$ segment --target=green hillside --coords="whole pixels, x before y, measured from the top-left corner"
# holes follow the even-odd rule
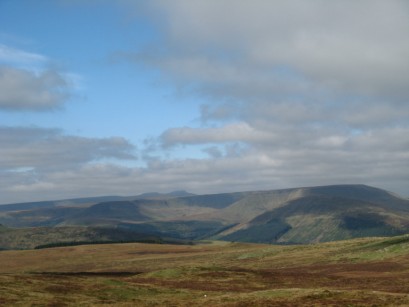
[[[271,243],[303,243],[322,242],[372,236],[390,236],[404,234],[409,232],[409,216],[406,203],[398,210],[396,206],[391,210],[387,210],[387,206],[383,203],[372,203],[352,198],[330,197],[325,194],[321,196],[307,196],[290,201],[275,209],[264,213],[251,220],[236,227],[237,231],[228,230],[217,237],[221,239],[250,242]]]

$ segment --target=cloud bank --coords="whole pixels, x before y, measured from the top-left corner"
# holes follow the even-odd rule
[[[12,201],[17,198],[23,201],[53,197],[58,197],[69,194],[76,195],[81,192],[86,194],[88,187],[82,177],[84,173],[88,174],[88,180],[99,181],[101,167],[96,166],[114,162],[107,161],[136,160],[135,147],[126,140],[120,137],[100,138],[90,138],[66,135],[61,130],[35,127],[14,127],[0,126],[0,165],[2,202]],[[107,179],[99,188],[101,192],[111,185]],[[95,173],[88,171],[95,168]]]

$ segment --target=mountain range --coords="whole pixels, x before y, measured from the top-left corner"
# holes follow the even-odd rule
[[[372,236],[390,236],[409,233],[409,200],[384,190],[365,185],[333,185],[331,186],[307,187],[277,190],[197,195],[191,194],[184,191],[178,191],[167,194],[148,193],[132,197],[120,197],[114,196],[4,205],[0,207],[0,248],[9,248],[5,242],[10,242],[10,237],[18,228],[24,240],[35,231],[46,229],[43,236],[37,235],[38,243],[55,243],[50,237],[54,234],[54,241],[88,241],[91,235],[84,235],[87,231],[93,233],[94,241],[110,241],[119,240],[120,234],[124,234],[124,238],[162,238],[180,240],[215,239],[220,240],[265,243],[296,244],[313,243]],[[72,234],[75,228],[82,230],[80,238]],[[104,237],[98,237],[96,229],[103,229]],[[112,232],[111,240],[106,234]]]

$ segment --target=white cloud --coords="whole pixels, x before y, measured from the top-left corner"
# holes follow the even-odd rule
[[[62,107],[65,102],[70,98],[74,89],[78,89],[81,78],[78,74],[60,71],[50,64],[52,60],[43,55],[18,49],[2,44],[0,44],[0,110],[9,111],[39,111],[50,110]]]
[[[39,73],[38,74],[30,71],[4,66],[0,66],[0,109],[16,111],[29,110],[33,110],[37,111],[58,108],[69,98],[69,85],[62,75],[55,71],[50,70]]]
[[[130,160],[135,159],[134,150],[134,146],[124,139],[119,137],[103,138],[90,138],[75,136],[64,135],[61,130],[31,127],[0,127],[0,171],[19,172],[32,175],[34,171],[38,175],[53,171],[71,169],[75,169],[83,165],[91,162],[109,158]]]

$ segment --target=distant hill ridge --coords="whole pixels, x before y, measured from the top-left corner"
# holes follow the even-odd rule
[[[135,199],[169,198],[191,196],[196,195],[182,190],[180,190],[167,193],[159,193],[155,192],[149,193],[145,193],[135,196],[101,196],[93,197],[77,198],[60,200],[46,201],[30,202],[7,204],[0,205],[0,212],[13,211],[24,210],[28,210],[40,208],[50,208],[58,206],[88,206],[102,202],[119,201],[123,201]]]
[[[154,236],[193,240],[198,239],[215,239],[267,243],[305,243],[322,242],[368,236],[389,236],[409,233],[409,200],[384,190],[365,185],[333,185],[329,186],[307,187],[275,190],[196,195],[181,191],[166,194],[154,193],[147,193],[132,197],[123,197],[89,198],[66,201],[45,202],[0,206],[0,223],[8,227],[54,227],[69,226],[118,228]]]

